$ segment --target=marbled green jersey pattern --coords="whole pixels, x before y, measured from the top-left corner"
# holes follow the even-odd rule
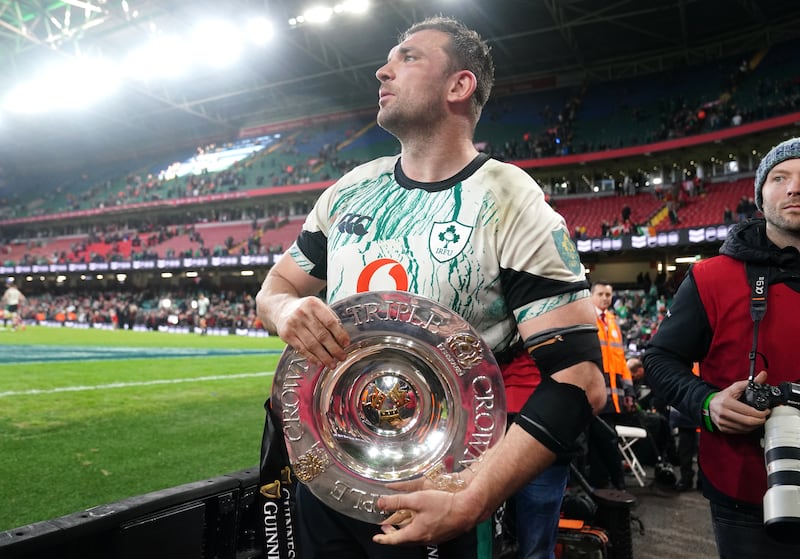
[[[397,156],[381,158],[355,168],[326,190],[319,198],[288,254],[307,272],[327,281],[328,303],[367,290],[407,290],[438,301],[464,317],[496,352],[503,349],[516,337],[516,323],[588,294],[583,270],[562,218],[548,205],[536,181],[519,168],[481,155],[452,179],[436,183],[419,183],[404,176]]]

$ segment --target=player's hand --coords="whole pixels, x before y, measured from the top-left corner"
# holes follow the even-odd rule
[[[758,410],[741,400],[748,383],[747,379],[735,383],[713,396],[709,404],[709,410],[712,421],[719,431],[726,434],[741,434],[748,433],[763,425],[770,414],[770,410]],[[767,371],[761,371],[755,379],[755,382],[761,384],[767,381]]]
[[[435,490],[427,490],[406,494],[402,494],[380,497],[377,504],[382,510],[395,512],[381,523],[382,534],[375,535],[372,540],[377,543],[395,545],[410,545],[431,544],[449,540],[465,532],[477,524],[481,507],[470,503],[466,492],[454,493]]]
[[[330,307],[317,297],[304,297],[298,299],[287,306],[276,326],[278,335],[288,344],[311,363],[316,365],[323,364],[331,369],[347,357],[344,349],[350,342],[349,336],[337,316]]]

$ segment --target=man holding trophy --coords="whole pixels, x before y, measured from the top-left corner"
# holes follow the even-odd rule
[[[259,318],[288,344],[293,358],[284,361],[296,386],[282,391],[279,419],[289,442],[300,441],[311,428],[303,407],[323,410],[322,444],[314,444],[293,459],[295,475],[309,483],[298,486],[296,534],[301,557],[412,558],[429,556],[476,557],[474,527],[517,491],[574,449],[575,440],[606,400],[595,321],[583,269],[563,220],[546,202],[539,186],[522,170],[479,153],[472,143],[475,127],[492,88],[494,68],[487,44],[473,31],[450,19],[439,16],[410,26],[376,74],[380,84],[377,123],[401,141],[401,155],[376,159],[352,170],[321,194],[296,241],[270,271],[257,297]],[[474,434],[492,422],[482,365],[499,362],[515,421],[500,442],[458,472],[449,457],[438,462],[409,493],[396,492],[388,482],[383,498],[363,490],[355,504],[344,507],[346,481],[328,480],[323,491],[313,487],[333,471],[329,450],[358,476],[401,481],[404,464],[417,464],[416,451],[448,454],[431,443],[439,436],[460,438],[450,433],[459,414],[449,393],[468,377],[471,387],[480,386],[466,428]],[[401,462],[395,466],[386,448],[361,444],[366,440],[384,440]],[[372,524],[353,517],[352,509],[380,514]],[[410,444],[409,439],[424,426],[437,434]],[[548,533],[550,550],[529,553],[528,557],[549,557],[556,534]],[[318,384],[312,397],[301,384],[312,377]],[[436,373],[438,368],[453,369],[456,382]],[[378,344],[363,333],[378,327]],[[536,370],[541,371],[541,384],[531,393]],[[432,419],[420,419],[420,410],[430,410]],[[349,371],[364,370],[367,381]],[[389,547],[400,542],[418,547]],[[449,542],[433,552],[430,545]],[[325,289],[327,302],[316,296]]]

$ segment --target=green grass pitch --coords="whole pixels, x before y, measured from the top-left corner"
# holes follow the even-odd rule
[[[141,494],[251,467],[258,463],[264,415],[263,403],[271,388],[272,376],[284,345],[277,337],[261,338],[59,328],[30,327],[21,332],[0,331],[0,531],[67,514]]]

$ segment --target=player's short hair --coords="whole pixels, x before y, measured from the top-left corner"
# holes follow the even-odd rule
[[[442,16],[434,16],[414,24],[400,35],[399,42],[403,42],[412,34],[426,30],[436,30],[451,36],[447,51],[451,61],[449,71],[454,72],[467,69],[475,75],[477,84],[472,98],[473,112],[478,119],[482,109],[488,100],[494,83],[494,65],[489,46],[476,31],[469,29],[462,23],[454,19]]]

